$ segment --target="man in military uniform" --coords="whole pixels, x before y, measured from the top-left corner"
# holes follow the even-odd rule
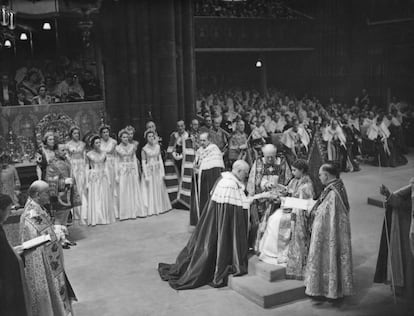
[[[52,214],[54,214],[56,226],[62,241],[62,247],[66,249],[70,248],[71,245],[76,245],[76,243],[67,240],[65,236],[67,232],[66,226],[71,209],[81,205],[81,198],[77,190],[76,184],[72,174],[70,162],[67,159],[66,144],[58,144],[58,145],[55,151],[55,157],[49,164],[46,169],[46,174],[45,178],[49,185],[50,195],[50,206]]]

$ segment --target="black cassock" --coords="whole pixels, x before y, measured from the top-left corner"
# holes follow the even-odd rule
[[[227,285],[229,275],[242,275],[247,273],[248,253],[248,212],[245,205],[244,185],[237,180],[230,172],[224,172],[214,187],[212,195],[207,204],[196,227],[187,244],[178,256],[174,264],[160,263],[158,269],[161,278],[169,283],[172,288],[179,290],[196,288],[208,284],[214,287],[221,287]]]

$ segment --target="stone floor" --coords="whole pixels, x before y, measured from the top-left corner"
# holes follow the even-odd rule
[[[405,185],[414,174],[414,155],[410,155],[408,165],[394,169],[363,166],[361,172],[342,175],[348,190],[351,206],[351,221],[355,285],[355,296],[347,299],[338,307],[328,303],[316,303],[309,299],[268,310],[261,308],[228,288],[216,289],[206,286],[195,290],[175,291],[159,278],[156,268],[159,262],[173,262],[189,237],[188,226],[189,217],[187,211],[175,210],[160,216],[121,222],[112,225],[92,227],[72,227],[72,234],[78,241],[78,246],[65,251],[65,263],[68,276],[79,299],[74,305],[75,315],[86,316],[169,315],[307,315],[414,315],[414,307],[407,302],[400,300],[394,305],[390,287],[372,283],[382,225],[384,210],[367,204],[367,196],[377,195],[379,185],[383,183],[393,190]]]

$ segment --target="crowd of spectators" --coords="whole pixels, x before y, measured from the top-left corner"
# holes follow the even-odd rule
[[[195,4],[195,16],[205,16],[228,17],[255,17],[289,19],[295,19],[299,17],[295,12],[284,4],[284,1],[278,0],[244,0],[234,1],[212,0],[197,0],[193,3]]]
[[[349,103],[337,102],[333,97],[323,102],[315,97],[305,96],[301,98],[284,93],[275,89],[269,89],[267,94],[263,95],[257,91],[245,89],[230,89],[222,91],[199,91],[197,97],[197,111],[200,116],[209,120],[217,118],[221,121],[221,128],[231,135],[234,131],[238,121],[243,121],[245,126],[245,132],[253,144],[258,138],[263,142],[273,142],[276,134],[281,135],[293,127],[295,131],[305,131],[311,140],[317,133],[325,147],[326,160],[337,160],[343,171],[357,171],[360,160],[383,166],[397,166],[407,162],[404,156],[408,151],[408,147],[414,147],[414,143],[411,136],[414,132],[414,107],[395,98],[391,100],[390,104],[381,106],[373,103],[366,89],[362,90],[361,94]],[[300,151],[305,150],[305,157],[310,147],[304,148],[299,142],[299,147],[293,150],[296,156]],[[298,135],[298,141],[304,135]]]
[[[27,62],[17,69],[14,76],[4,73],[1,74],[0,91],[0,106],[37,105],[68,102],[89,101],[100,100],[102,97],[100,85],[93,70],[85,68],[80,63],[63,56],[56,61]]]

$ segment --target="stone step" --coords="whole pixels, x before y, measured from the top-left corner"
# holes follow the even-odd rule
[[[378,206],[376,207],[384,208],[384,197],[380,196],[370,196],[372,197],[368,197],[368,201],[367,201],[369,205]]]
[[[265,280],[269,282],[273,282],[285,279],[286,268],[282,266],[269,264],[259,260],[258,256],[254,255],[249,259],[248,264],[248,275],[255,275],[259,276]]]
[[[263,279],[259,276],[255,276],[247,275],[248,276],[236,277],[231,276],[228,283],[229,287],[246,298],[264,308],[269,308],[306,298],[305,292],[305,288],[303,281],[291,280],[283,280],[276,282],[269,282]]]

